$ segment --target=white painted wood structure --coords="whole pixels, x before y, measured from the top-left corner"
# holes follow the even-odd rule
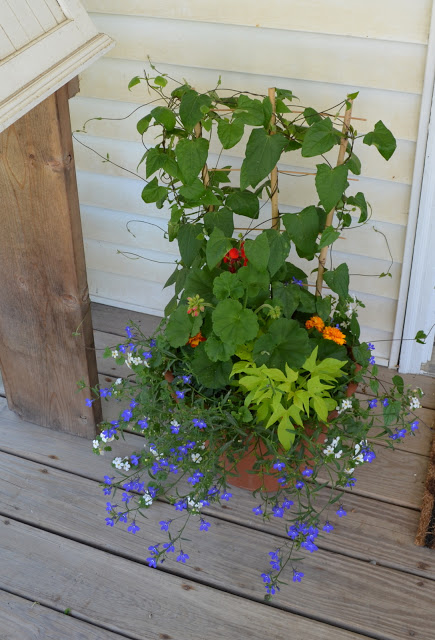
[[[106,35],[98,32],[81,4],[78,0],[0,0],[0,131],[5,129],[67,82],[113,46],[112,40]]]
[[[397,366],[400,341],[404,322],[397,319],[407,297],[410,255],[404,253],[408,224],[416,226],[415,200],[411,200],[411,190],[417,179],[413,166],[421,151],[420,136],[428,133],[419,122],[425,108],[424,78],[429,63],[428,47],[433,0],[382,0],[351,0],[345,4],[340,0],[271,0],[264,4],[243,0],[223,0],[218,5],[192,0],[146,0],[83,0],[97,29],[116,39],[116,48],[81,75],[81,92],[71,103],[73,128],[79,129],[92,116],[123,117],[150,99],[147,89],[140,85],[128,92],[127,83],[134,75],[141,75],[148,54],[159,69],[176,78],[187,78],[199,91],[211,88],[221,74],[222,86],[262,93],[271,85],[292,89],[302,102],[321,109],[338,103],[349,91],[361,91],[354,105],[354,116],[368,118],[359,128],[363,134],[381,118],[398,139],[398,149],[388,164],[372,149],[361,144],[357,152],[363,162],[363,175],[350,189],[365,192],[373,208],[373,218],[363,231],[347,231],[335,245],[334,262],[348,261],[353,275],[351,289],[367,306],[360,312],[364,339],[375,343],[378,363]],[[165,227],[169,212],[141,202],[142,181],[106,163],[78,143],[75,148],[90,292],[94,301],[159,315],[173,293],[161,289],[177,256],[175,245],[165,242],[158,227],[137,223],[129,226],[134,236],[125,227],[133,219]],[[90,122],[86,134],[78,134],[79,140],[134,172],[143,150],[137,135],[134,116],[130,120]],[[317,198],[312,180],[289,177],[280,181],[280,210],[296,211]],[[294,156],[281,168],[311,169],[310,160]],[[239,145],[222,157],[237,167],[242,161]],[[393,257],[392,278],[366,277],[388,271],[390,260],[385,235]],[[155,262],[129,259],[118,251],[136,253]],[[139,114],[144,116],[151,107],[143,107]],[[261,211],[268,217],[267,205]]]

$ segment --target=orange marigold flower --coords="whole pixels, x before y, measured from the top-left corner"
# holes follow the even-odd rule
[[[202,336],[201,332],[199,332],[194,336],[190,338],[189,337],[188,344],[194,348],[198,346],[201,342],[205,341],[207,339],[203,336]]]
[[[319,332],[322,332],[325,326],[323,320],[318,316],[314,316],[305,322],[306,329],[316,328]]]
[[[334,327],[325,327],[322,334],[325,339],[331,340],[335,342],[340,345],[344,345],[346,342],[346,337],[338,328]]]

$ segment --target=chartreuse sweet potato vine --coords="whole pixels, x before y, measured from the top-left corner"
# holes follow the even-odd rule
[[[179,257],[165,286],[174,288],[160,329],[151,340],[136,326],[127,326],[127,341],[106,351],[120,365],[126,363],[133,373],[106,388],[93,389],[94,396],[124,400],[118,421],[103,423],[101,433],[94,441],[95,453],[107,452],[126,427],[146,435],[148,445],[112,461],[112,468],[122,476],[106,475],[102,488],[107,496],[107,525],[124,524],[129,532],[136,533],[139,519],[159,496],[167,500],[160,527],[170,538],[149,547],[148,565],[156,567],[164,561],[186,562],[189,543],[184,532],[190,521],[199,518],[199,529],[206,532],[211,525],[202,514],[203,507],[232,498],[228,485],[240,456],[254,448],[259,477],[272,476],[279,490],[272,496],[261,489],[252,512],[259,516],[286,518],[286,539],[270,555],[272,568],[261,575],[269,598],[280,588],[282,572],[297,550],[315,551],[319,529],[330,531],[331,507],[356,480],[354,472],[358,465],[374,460],[373,441],[381,438],[390,445],[418,427],[411,413],[418,406],[420,393],[406,390],[399,375],[390,387],[379,383],[371,345],[361,341],[357,310],[361,303],[349,293],[348,264],[329,265],[323,277],[329,289],[326,295],[314,295],[307,281],[321,250],[335,242],[344,228],[358,228],[368,220],[370,208],[362,191],[349,191],[350,176],[361,174],[361,163],[354,150],[359,143],[369,145],[387,161],[395,150],[396,140],[381,120],[367,133],[360,136],[351,124],[345,131],[338,116],[358,94],[349,94],[337,107],[320,111],[299,105],[290,89],[275,89],[275,122],[270,97],[219,87],[204,92],[160,74],[134,78],[128,87],[143,83],[155,94],[136,126],[146,149],[137,169],[145,184],[141,197],[154,217],[158,209],[168,220],[166,239],[178,242]],[[270,229],[271,171],[278,163],[280,187],[295,166],[306,168],[314,197],[296,212],[278,211],[279,226]],[[366,376],[374,397],[369,403],[345,396],[350,381],[361,381]],[[326,518],[314,500],[319,490],[328,491]],[[336,167],[337,150],[342,141],[346,151],[342,164]],[[317,440],[326,423],[328,431],[326,445]],[[293,581],[300,581],[304,573],[294,568]],[[326,225],[327,214],[334,210],[333,223]],[[331,410],[337,410],[338,418],[327,419]],[[345,515],[342,504],[336,514]]]
[[[278,440],[285,450],[289,450],[295,439],[295,424],[304,427],[304,421],[314,414],[321,421],[326,422],[329,414],[336,406],[336,402],[327,390],[335,388],[335,384],[339,378],[343,376],[342,368],[346,362],[330,358],[317,362],[318,347],[316,347],[309,358],[305,361],[299,370],[293,370],[286,363],[284,372],[279,369],[266,367],[264,364],[259,367],[252,361],[241,360],[234,365],[230,376],[237,376],[237,384],[248,391],[244,403],[246,408],[255,410],[257,421],[264,423],[266,430],[273,426],[277,429]]]

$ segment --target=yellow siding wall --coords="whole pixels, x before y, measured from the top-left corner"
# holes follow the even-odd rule
[[[383,234],[387,237],[393,258],[392,279],[353,275],[351,289],[367,304],[361,315],[365,339],[379,340],[376,347],[379,362],[388,358],[398,295],[429,28],[431,0],[315,0],[221,0],[217,4],[198,0],[85,0],[84,4],[98,29],[116,39],[116,48],[82,74],[80,95],[71,101],[73,129],[80,128],[86,119],[95,116],[121,118],[151,98],[142,84],[129,92],[126,85],[133,76],[140,75],[148,55],[162,72],[177,78],[186,78],[199,91],[211,88],[221,74],[222,86],[263,93],[272,85],[293,90],[303,103],[320,109],[336,104],[349,92],[360,91],[353,114],[368,119],[357,127],[363,134],[381,118],[398,138],[398,149],[389,163],[385,163],[373,148],[361,146],[357,152],[363,163],[363,174],[350,190],[365,192],[373,207],[373,219],[361,232],[347,231],[334,247],[334,263],[348,261],[352,274],[378,274],[389,269],[389,253]],[[76,155],[91,295],[93,299],[160,315],[171,293],[160,289],[171,271],[177,248],[165,241],[157,227],[136,222],[125,228],[130,220],[150,222],[165,227],[167,212],[141,202],[142,181],[107,163],[77,143]],[[80,140],[105,156],[108,151],[113,161],[134,171],[144,149],[136,136],[134,115],[130,120],[90,122]],[[312,178],[281,177],[280,182],[280,209],[293,212],[317,199]],[[235,166],[241,166],[240,144],[224,155]],[[314,162],[295,156],[289,168],[310,169]],[[157,262],[129,259],[117,250],[151,258]],[[268,218],[267,205],[262,212]]]

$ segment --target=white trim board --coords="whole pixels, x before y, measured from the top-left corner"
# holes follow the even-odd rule
[[[431,357],[426,355],[430,346],[417,344],[411,340],[419,329],[428,330],[432,324],[428,323],[431,313],[429,301],[433,292],[427,286],[432,277],[431,268],[426,266],[424,262],[434,259],[430,252],[429,232],[434,233],[430,226],[431,206],[434,202],[435,190],[433,184],[431,194],[430,174],[435,168],[434,154],[435,150],[435,125],[434,121],[435,113],[433,108],[435,75],[435,0],[433,0],[426,65],[423,89],[410,203],[397,311],[389,363],[389,367],[394,368],[399,364],[399,370],[403,373],[420,373],[422,364]],[[430,136],[431,126],[434,135]],[[431,137],[432,151],[429,145]]]
[[[50,4],[64,20],[58,22],[49,10],[48,0],[43,0],[39,7],[48,10],[53,20],[43,28],[41,24],[42,33],[34,37],[30,36],[26,39],[20,38],[21,20],[24,24],[29,5],[17,4],[14,8],[15,23],[11,20],[2,22],[3,40],[0,39],[0,45],[8,39],[11,44],[10,50],[3,47],[3,55],[0,60],[0,131],[5,129],[89,65],[93,61],[108,51],[114,44],[111,38],[98,32],[79,0],[50,0]],[[10,9],[10,4],[3,6]]]

